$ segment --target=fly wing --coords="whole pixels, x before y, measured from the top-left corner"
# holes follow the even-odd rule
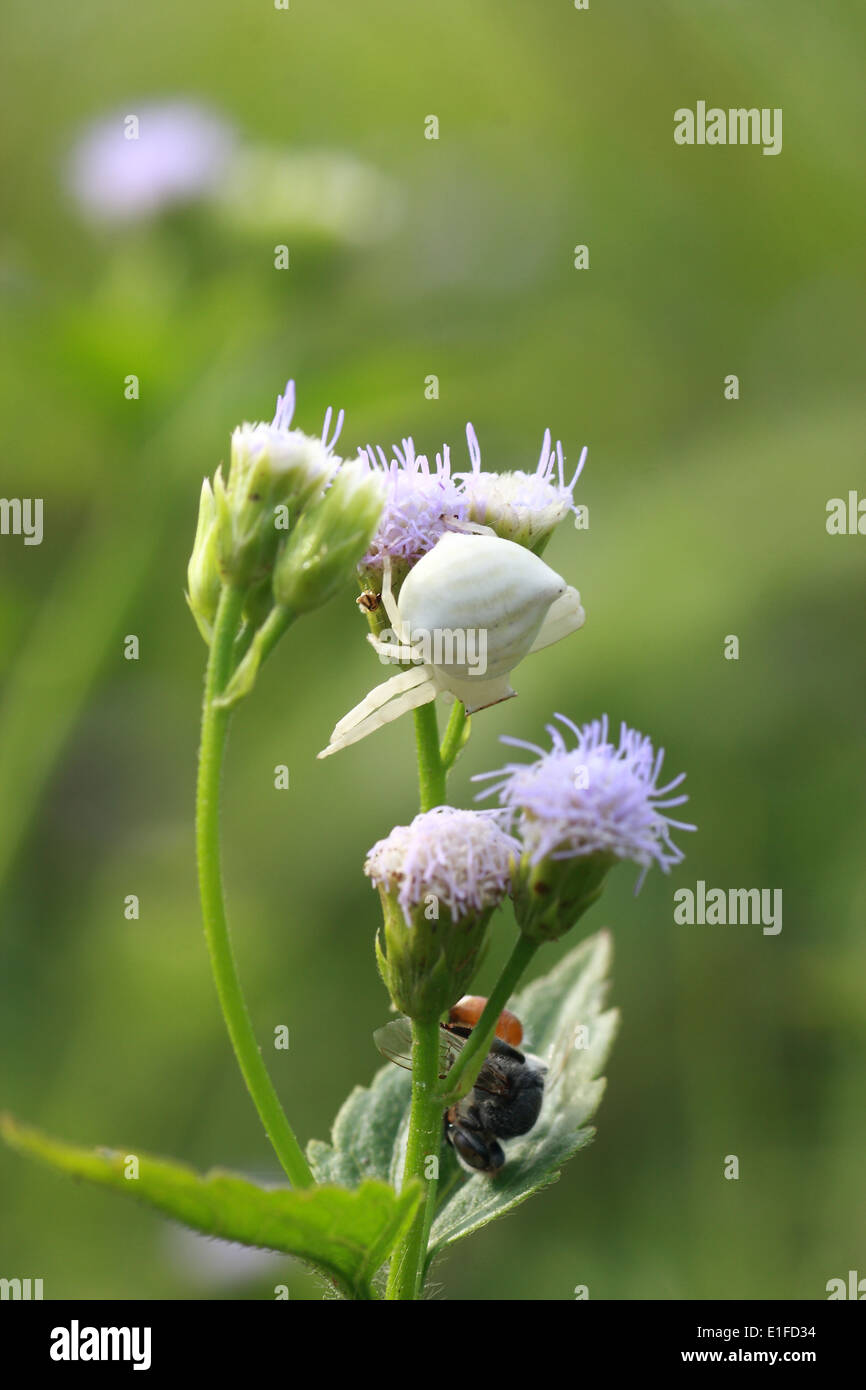
[[[388,1023],[374,1032],[373,1037],[377,1048],[385,1058],[408,1070],[412,1070],[412,1050],[413,1044],[411,1022],[407,1017],[401,1017]],[[440,1079],[445,1077],[464,1046],[464,1040],[440,1027],[439,1075]]]
[[[412,1064],[412,1040],[411,1021],[404,1016],[388,1023],[374,1032],[373,1037],[376,1047],[384,1057],[402,1067],[411,1070]]]

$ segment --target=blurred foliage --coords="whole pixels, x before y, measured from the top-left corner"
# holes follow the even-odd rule
[[[501,762],[500,733],[537,738],[552,713],[627,720],[667,747],[670,774],[685,767],[698,834],[671,880],[653,874],[635,901],[628,869],[616,874],[586,928],[611,927],[617,948],[612,1001],[623,1013],[595,1141],[554,1188],[439,1266],[449,1298],[569,1298],[584,1283],[593,1298],[823,1298],[827,1279],[863,1265],[866,1225],[862,1193],[866,877],[863,856],[864,538],[826,535],[825,502],[866,483],[863,467],[862,75],[866,14],[859,5],[791,0],[525,5],[513,0],[293,4],[289,12],[216,0],[117,7],[101,0],[50,11],[14,0],[6,7],[0,163],[10,199],[1,245],[3,495],[45,498],[43,545],[0,538],[0,852],[3,868],[0,1003],[3,1107],[77,1143],[126,1144],[265,1177],[276,1170],[222,1031],[199,925],[192,853],[192,793],[204,650],[182,597],[201,480],[225,454],[233,425],[265,416],[289,374],[298,379],[298,425],[315,430],[329,401],[347,408],[343,446],[412,435],[424,450],[450,440],[461,459],[463,423],[474,420],[487,467],[533,465],[547,423],[572,457],[590,445],[578,498],[590,507],[589,531],[560,530],[545,557],[582,591],[587,628],[516,672],[520,698],[481,715],[452,781],[454,799],[469,804],[471,775]],[[346,1092],[377,1069],[371,1034],[388,1012],[371,953],[378,904],[360,870],[365,849],[417,808],[411,723],[402,720],[324,764],[313,760],[335,721],[381,676],[350,593],[292,630],[234,724],[226,778],[226,880],[236,948],[257,1027],[299,1137],[324,1136]],[[392,187],[379,241],[340,239],[326,217],[274,235],[272,198],[263,224],[188,207],[153,223],[102,232],[84,225],[64,194],[63,161],[83,122],[176,96],[207,101],[256,146],[360,160]],[[183,1249],[172,1226],[0,1153],[0,1274],[44,1278],[46,1297],[270,1297],[277,1281],[312,1299],[319,1288],[290,1262],[228,1261],[217,1247]],[[696,102],[784,108],[784,152],[675,147],[673,109]],[[784,928],[674,926],[672,892],[701,878],[711,885],[783,888]],[[511,939],[503,919],[479,985],[489,985]],[[290,1026],[289,1052],[268,1049],[277,1024]],[[273,244],[291,245],[291,269],[275,271]],[[273,789],[274,764],[289,764],[291,791]],[[572,269],[574,244],[590,245],[590,270]],[[126,632],[140,636],[139,662],[121,656]],[[740,401],[722,398],[726,373],[740,375]],[[123,399],[126,374],[141,376],[140,401]],[[740,661],[722,659],[726,634],[740,636]],[[140,895],[141,920],[123,919],[126,894]],[[740,1181],[723,1179],[725,1154],[739,1155]],[[439,142],[422,138],[427,113],[439,115]],[[440,376],[440,400],[423,396],[428,374]]]

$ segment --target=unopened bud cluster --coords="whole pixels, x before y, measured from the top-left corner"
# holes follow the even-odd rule
[[[332,452],[342,425],[342,412],[330,439],[331,410],[327,414],[321,439],[290,428],[294,409],[294,385],[290,381],[270,423],[242,424],[233,432],[228,476],[218,467],[212,485],[206,478],[202,487],[196,536],[188,568],[188,602],[204,639],[210,642],[222,590],[227,586],[244,594],[244,619],[252,629],[259,629],[275,606],[290,610],[293,616],[321,605],[351,576],[376,530],[383,504],[383,483],[357,460],[346,464]]]

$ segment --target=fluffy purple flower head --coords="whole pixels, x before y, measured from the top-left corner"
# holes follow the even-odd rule
[[[376,887],[395,894],[406,920],[431,894],[448,907],[454,921],[499,904],[509,891],[511,856],[520,856],[521,844],[502,829],[501,811],[473,811],[441,806],[416,816],[409,826],[396,826],[387,837],[377,842],[369,851],[364,870]]]
[[[137,131],[129,122],[131,117],[120,114],[88,126],[69,155],[67,174],[70,190],[84,213],[98,222],[119,223],[152,217],[166,207],[196,200],[217,188],[223,177],[236,142],[231,128],[211,111],[191,102],[180,101],[139,106],[133,114],[138,122]],[[128,138],[133,130],[138,138]]]
[[[552,446],[550,429],[545,431],[540,457],[535,471],[531,473],[521,470],[499,473],[482,471],[480,447],[473,427],[470,422],[465,429],[472,468],[470,472],[455,475],[461,482],[470,520],[491,527],[497,534],[534,548],[547,538],[558,523],[575,510],[573,491],[585,463],[587,449],[582,451],[577,467],[569,483],[565,479],[564,457],[561,442],[557,441],[555,451]]]
[[[554,717],[575,737],[573,748],[558,727],[548,725],[552,746],[548,751],[521,740],[505,737],[500,741],[537,755],[532,763],[511,763],[493,773],[481,774],[472,780],[497,779],[481,796],[498,794],[501,805],[517,816],[519,832],[532,865],[544,859],[565,860],[601,853],[635,861],[643,870],[638,887],[653,862],[666,872],[685,857],[671,839],[672,829],[693,830],[697,827],[671,819],[666,812],[688,800],[687,795],[670,796],[684,779],[685,773],[659,786],[664,750],[654,751],[651,740],[622,723],[618,746],[609,741],[607,717],[579,727],[560,713]]]
[[[363,569],[382,568],[385,555],[410,567],[432,548],[453,522],[464,521],[468,507],[450,471],[450,453],[447,445],[437,455],[433,469],[426,455],[416,454],[412,437],[402,440],[402,448],[393,445],[391,458],[378,446],[369,446],[363,453],[371,470],[380,472],[386,480],[386,499],[382,518],[369,550],[362,561]]]

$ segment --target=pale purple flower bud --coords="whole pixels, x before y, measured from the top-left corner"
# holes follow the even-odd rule
[[[510,856],[521,848],[518,842],[501,828],[503,816],[499,811],[482,812],[441,806],[416,816],[409,826],[398,826],[370,849],[364,870],[376,886],[395,891],[406,918],[431,895],[447,907],[455,919],[497,905],[508,894]]]
[[[214,487],[219,526],[219,556],[223,576],[243,585],[269,576],[279,543],[293,527],[307,504],[321,496],[339,467],[340,459],[332,453],[344,421],[341,410],[331,436],[332,409],[327,410],[321,439],[291,428],[295,399],[294,382],[289,381],[284,395],[278,398],[273,422],[245,423],[233,430],[229,476],[225,483],[218,470]],[[283,520],[278,509],[286,513],[285,525],[278,524]]]
[[[490,917],[509,892],[512,866],[520,852],[520,844],[501,828],[502,813],[459,810],[445,806],[420,814],[407,826],[399,826],[371,848],[364,870],[379,890],[385,922],[375,944],[379,968],[395,1006],[414,1019],[433,1021],[465,992],[475,973]]]
[[[587,452],[584,448],[571,480],[566,482],[562,445],[558,440],[554,452],[549,429],[545,431],[539,462],[534,473],[520,470],[498,473],[482,471],[480,447],[471,422],[466,428],[472,471],[454,475],[462,484],[461,494],[466,504],[468,520],[488,526],[502,537],[517,542],[538,553],[558,523],[575,510],[573,491],[584,465]]]

